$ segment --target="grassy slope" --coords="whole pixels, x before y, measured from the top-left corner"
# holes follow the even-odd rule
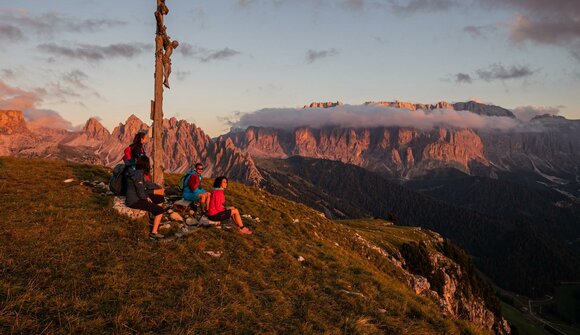
[[[146,220],[134,222],[114,214],[109,200],[78,184],[81,179],[107,180],[109,171],[105,168],[72,164],[63,162],[0,158],[0,285],[0,333],[106,333],[113,332],[230,333],[427,334],[480,334],[484,332],[461,320],[452,320],[441,315],[435,303],[425,298],[416,296],[403,284],[399,270],[372,250],[364,250],[354,237],[355,230],[385,245],[397,234],[409,238],[425,239],[424,233],[407,228],[387,227],[369,233],[370,225],[351,222],[345,225],[324,219],[306,207],[236,183],[227,192],[229,201],[246,213],[260,217],[261,224],[246,223],[256,231],[252,237],[246,237],[232,231],[213,229],[200,229],[184,240],[162,243],[148,241]],[[204,254],[206,250],[223,251],[223,257],[214,258]],[[74,183],[64,184],[63,179],[76,178]],[[302,255],[307,261],[300,263],[295,259]],[[175,183],[178,176],[171,176],[168,181]]]

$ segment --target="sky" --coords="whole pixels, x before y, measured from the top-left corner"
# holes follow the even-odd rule
[[[263,109],[298,109],[314,101],[341,101],[349,105],[360,105],[367,101],[410,101],[419,103],[454,102],[472,100],[495,104],[529,116],[546,112],[580,120],[580,0],[202,0],[166,0],[170,12],[165,19],[168,35],[181,42],[172,59],[171,89],[164,92],[164,115],[193,122],[211,136],[219,136],[244,115],[257,117]],[[14,1],[0,0],[0,109],[20,109],[31,123],[72,129],[83,125],[89,117],[97,117],[109,131],[133,114],[148,123],[153,89],[155,23],[155,0],[28,0]]]

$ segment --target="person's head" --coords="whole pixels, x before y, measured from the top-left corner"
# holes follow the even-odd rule
[[[202,174],[204,170],[203,164],[202,163],[199,163],[195,164],[195,170],[198,174]]]
[[[179,46],[179,42],[175,40],[173,42],[172,40],[172,45],[173,49],[175,49]]]
[[[146,156],[138,156],[136,162],[136,170],[141,170],[143,171],[145,175],[149,175],[151,167],[150,166],[150,159]]]
[[[220,176],[216,178],[213,185],[214,188],[220,188],[225,189],[227,186],[228,182],[228,178],[224,176]]]
[[[135,136],[133,141],[133,145],[138,144],[143,144],[146,142],[147,138],[147,133],[143,131],[139,131]]]

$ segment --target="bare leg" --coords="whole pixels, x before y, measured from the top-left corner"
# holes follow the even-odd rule
[[[231,211],[231,217],[238,227],[242,227],[243,225],[242,219],[241,216],[239,212],[236,208],[232,208]]]
[[[208,210],[209,204],[210,193],[199,194],[198,198],[202,212],[204,212]]]
[[[162,219],[162,214],[158,214],[160,215],[155,216],[153,224],[152,232],[153,234],[157,234],[158,233],[158,229]]]
[[[207,193],[206,197],[205,206],[207,212],[208,209],[210,204],[211,194],[212,193]]]

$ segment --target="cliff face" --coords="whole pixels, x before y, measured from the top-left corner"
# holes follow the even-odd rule
[[[412,110],[423,110],[446,109],[461,111],[468,111],[479,115],[505,117],[515,118],[515,115],[510,111],[504,108],[498,106],[480,103],[473,101],[453,103],[442,101],[435,104],[425,104],[409,102],[393,101],[395,102],[382,101],[378,102],[366,102],[365,105],[373,104],[375,105]]]
[[[401,247],[397,248],[383,241],[378,246],[371,236],[366,236],[356,233],[355,237],[369,259],[373,259],[376,255],[389,261],[401,270],[407,284],[414,293],[428,298],[437,302],[442,313],[454,318],[459,318],[470,321],[482,328],[491,331],[496,334],[510,334],[511,330],[507,321],[502,317],[499,302],[495,296],[491,287],[480,279],[463,251],[436,233],[419,228],[415,228],[416,232],[425,236],[420,242],[403,243]]]
[[[288,131],[250,127],[244,132],[227,134],[235,145],[255,157],[268,158],[283,158],[295,155],[334,160],[367,168],[374,171],[385,172],[401,176],[418,173],[423,169],[444,166],[453,166],[465,172],[471,172],[470,165],[476,163],[488,167],[489,161],[485,158],[483,144],[480,137],[470,129],[439,129],[431,131],[420,131],[402,128],[378,128],[370,129],[336,128],[315,129],[309,128],[299,128],[293,131]]]

